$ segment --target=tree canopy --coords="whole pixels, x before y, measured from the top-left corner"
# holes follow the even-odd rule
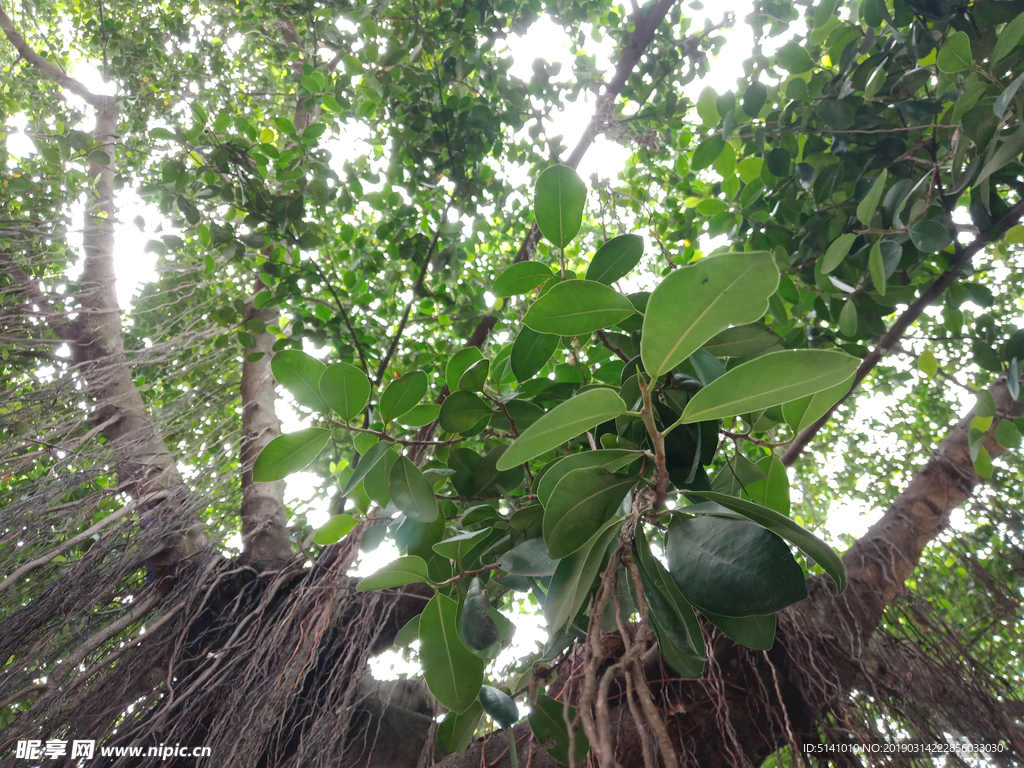
[[[1024,758],[1021,613],[1024,547],[1021,379],[1024,375],[1024,180],[1024,0],[757,0],[747,18],[693,23],[701,3],[468,0],[464,2],[37,2],[0,7],[3,131],[0,152],[1,433],[0,612],[0,746],[86,738],[110,745],[205,744],[223,766],[601,765],[608,766],[875,764],[891,754],[852,749],[888,744],[914,765],[1007,764]],[[527,81],[512,74],[511,41],[544,16],[567,33],[571,72],[538,57]],[[157,273],[123,313],[114,284],[130,263],[129,227],[147,233]],[[755,44],[730,90],[702,84],[736,23],[752,27]],[[373,681],[367,660],[397,646],[422,670],[423,686]],[[599,136],[629,148],[627,164],[583,178],[576,170]],[[286,493],[286,480],[307,471],[332,515],[319,526]],[[568,102],[593,104],[593,118],[574,143],[552,133],[552,121]],[[828,512],[847,505],[866,509],[874,524],[860,536],[827,535]],[[523,613],[544,621],[545,646],[505,663]],[[349,569],[387,539],[399,558],[360,580]],[[29,152],[11,149],[14,135],[32,139]],[[301,424],[282,431],[289,408]]]

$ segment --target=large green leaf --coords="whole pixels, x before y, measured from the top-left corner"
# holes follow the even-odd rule
[[[429,581],[429,575],[426,562],[418,556],[403,556],[392,562],[370,575],[362,579],[357,586],[356,591],[361,592],[397,587],[409,584]]]
[[[543,577],[552,575],[558,562],[549,557],[546,544],[542,538],[533,538],[519,544],[499,557],[500,568],[507,573],[524,576],[530,576]]]
[[[787,424],[797,433],[809,426],[828,411],[832,406],[848,393],[853,383],[853,376],[842,382],[826,389],[783,404],[782,409],[783,416]]]
[[[472,653],[459,638],[457,628],[458,604],[450,598],[438,593],[427,604],[422,613],[419,630],[420,646],[419,654],[425,679],[432,694],[444,706],[454,712],[461,713],[471,708],[476,701],[482,684],[485,661]]]
[[[773,613],[804,598],[806,594],[804,573],[781,538],[758,525],[741,520],[716,516],[699,516],[679,521],[671,526],[667,535],[666,550],[670,573],[683,596],[698,608],[726,616],[747,616]]]
[[[426,375],[423,371],[415,370],[392,382],[381,395],[378,408],[380,418],[386,423],[398,416],[407,412],[417,405],[426,393],[428,385],[428,380]]]
[[[270,482],[283,479],[289,474],[304,469],[318,456],[330,438],[331,430],[322,428],[309,428],[296,432],[276,437],[262,449],[253,466],[253,481],[258,482]]]
[[[782,345],[782,338],[766,326],[758,323],[755,323],[728,328],[714,336],[705,343],[702,348],[716,357],[755,357]]]
[[[552,492],[546,505],[543,521],[543,535],[552,558],[559,559],[567,556],[582,547],[616,511],[630,489],[637,481],[637,477],[615,475],[600,467],[589,467],[570,471],[560,479]]]
[[[331,516],[326,523],[317,530],[314,536],[314,543],[323,546],[335,543],[345,536],[357,525],[359,521],[350,515],[344,514],[339,514]]]
[[[362,455],[351,476],[343,492],[345,496],[349,495],[355,488],[384,456],[390,447],[390,443],[382,440],[374,444]]]
[[[946,73],[956,73],[970,69],[974,66],[971,51],[970,39],[966,32],[960,31],[953,31],[947,38],[937,55],[936,63],[940,71]]]
[[[439,421],[441,428],[450,433],[471,436],[477,434],[485,428],[492,413],[491,407],[477,395],[471,392],[459,390],[450,394],[442,404],[439,413]]]
[[[369,399],[371,388],[369,380],[361,370],[350,364],[342,362],[331,365],[324,370],[319,381],[319,391],[326,404],[346,421],[354,418],[362,412]]]
[[[1024,13],[1021,13],[1008,23],[999,34],[998,39],[992,51],[990,62],[994,65],[1008,54],[1016,49],[1021,40],[1024,35]]]
[[[925,220],[914,225],[910,231],[910,238],[915,247],[923,253],[935,253],[942,250],[952,243],[948,228],[938,221],[932,220]]]
[[[438,542],[432,546],[433,550],[442,556],[460,563],[473,549],[493,532],[493,528],[484,528],[473,531],[464,531],[456,535]]]
[[[496,463],[498,470],[504,471],[553,449],[588,430],[623,413],[626,408],[621,398],[611,389],[598,388],[577,394],[548,412],[522,433]]]
[[[446,364],[445,373],[445,381],[451,393],[459,389],[459,381],[467,369],[475,363],[483,359],[483,355],[478,347],[467,347],[455,352]]]
[[[790,513],[790,486],[786,468],[774,454],[760,459],[755,465],[765,473],[765,478],[746,485],[742,490],[743,495],[758,504],[768,507],[786,515]]]
[[[478,700],[468,709],[462,713],[448,712],[437,729],[437,742],[439,747],[444,755],[462,753],[467,749],[473,738],[483,712],[482,704]]]
[[[848,233],[840,236],[829,245],[821,261],[821,273],[826,274],[831,272],[840,265],[847,255],[857,235],[852,233]]]
[[[545,170],[538,178],[535,191],[534,206],[537,224],[543,236],[556,247],[563,248],[574,238],[579,231],[588,188],[573,168],[562,165],[555,165]]]
[[[670,666],[685,677],[699,677],[703,672],[707,655],[701,628],[693,609],[679,591],[667,570],[654,556],[642,530],[637,530],[633,540],[634,553],[651,619],[663,653]]]
[[[511,368],[514,375],[518,381],[525,381],[531,378],[541,370],[551,357],[558,345],[560,337],[555,334],[539,333],[525,326],[520,331],[514,343],[510,354]]]
[[[557,762],[566,764],[570,763],[569,752],[570,739],[566,722],[575,722],[575,708],[562,703],[544,694],[538,694],[528,717],[528,721],[538,742]],[[573,762],[577,765],[583,764],[589,751],[589,742],[582,728],[578,728],[574,736]]]
[[[496,297],[500,298],[527,293],[555,276],[550,268],[536,261],[525,261],[513,264],[505,270],[495,279],[490,292]]]
[[[625,234],[611,239],[599,248],[589,266],[586,275],[587,280],[596,281],[608,285],[625,276],[638,264],[643,255],[644,242],[642,237],[632,234]]]
[[[390,471],[389,482],[391,500],[400,511],[410,518],[422,523],[430,523],[437,517],[438,509],[432,486],[419,470],[408,458],[400,456]]]
[[[742,645],[757,650],[770,650],[773,645],[777,621],[776,614],[761,616],[735,617],[721,616],[702,610],[702,615],[729,637]]]
[[[552,635],[573,619],[585,603],[600,569],[605,552],[624,522],[623,518],[613,517],[581,548],[567,557],[560,560],[550,580],[544,606],[544,613],[549,631]]]
[[[484,685],[480,690],[479,699],[483,706],[485,712],[502,728],[509,728],[519,720],[518,708],[512,698],[500,690],[493,687]]]
[[[779,273],[771,254],[766,252],[729,253],[707,258],[674,271],[660,283],[648,300],[641,339],[641,355],[646,372],[653,378],[657,378],[679,364],[711,338],[732,325],[755,322],[764,314],[768,306],[768,299],[778,287]]]
[[[643,457],[642,451],[623,449],[603,449],[596,451],[584,451],[557,460],[546,466],[544,472],[536,486],[537,499],[546,506],[553,490],[560,480],[568,473],[574,470],[589,467],[601,467],[610,472],[614,472]]]
[[[532,304],[523,319],[523,323],[536,332],[564,336],[588,335],[598,330],[612,326],[636,313],[632,303],[624,296],[613,289],[599,282],[584,280],[566,280],[555,285]]]
[[[748,413],[791,401],[835,386],[851,377],[859,364],[859,360],[842,352],[827,350],[806,349],[775,352],[754,359],[734,368],[695,394],[686,406],[681,417],[684,424]]]
[[[795,42],[789,42],[780,47],[776,54],[776,61],[778,65],[787,71],[792,74],[800,74],[806,72],[812,68],[813,62],[809,54],[802,46]]]
[[[386,506],[391,500],[390,484],[391,472],[400,457],[399,451],[392,445],[383,454],[380,458],[368,471],[363,481],[363,489],[369,498],[382,507]]]
[[[328,409],[321,395],[319,385],[321,377],[326,368],[323,363],[304,352],[297,350],[284,350],[273,355],[271,362],[271,368],[276,380],[289,391],[299,404],[326,413]]]
[[[694,495],[700,496],[727,508],[766,528],[794,545],[820,565],[832,578],[841,594],[845,590],[847,582],[846,570],[841,559],[834,550],[812,533],[803,528],[789,518],[775,511],[744,499],[708,491],[693,491]]]

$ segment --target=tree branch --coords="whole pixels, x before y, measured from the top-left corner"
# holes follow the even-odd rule
[[[785,452],[781,460],[785,467],[792,466],[813,438],[828,421],[839,406],[848,399],[856,388],[882,359],[896,344],[927,307],[933,304],[949,286],[960,279],[962,271],[990,241],[999,237],[1024,216],[1024,200],[1010,208],[990,229],[982,233],[953,260],[949,268],[912,304],[903,313],[858,367],[851,390],[815,422],[800,433]]]

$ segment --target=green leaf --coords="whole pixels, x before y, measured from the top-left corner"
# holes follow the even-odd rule
[[[390,474],[399,457],[397,449],[391,446],[381,457],[367,473],[363,481],[363,489],[368,497],[382,507],[386,506],[391,501],[390,488]]]
[[[858,220],[866,227],[870,227],[872,219],[885,190],[885,186],[887,178],[887,170],[883,169],[875,180],[870,189],[858,205],[856,211]]]
[[[262,449],[253,466],[253,481],[258,482],[270,482],[283,479],[289,474],[303,469],[316,459],[330,438],[331,430],[320,428],[308,428],[297,432],[278,436],[272,440]]]
[[[666,552],[670,574],[685,598],[700,609],[720,615],[738,617],[773,613],[806,598],[804,575],[785,542],[775,534],[758,525],[742,520],[718,516],[701,515],[674,523],[667,533]]]
[[[990,63],[994,65],[1007,55],[1016,49],[1021,40],[1024,35],[1024,12],[1009,22],[998,35],[997,41],[992,51],[990,58]]]
[[[850,248],[857,237],[857,234],[848,233],[840,236],[830,244],[822,260],[821,270],[823,274],[828,274],[841,264],[849,252]]]
[[[456,535],[433,544],[432,549],[443,557],[462,563],[463,559],[480,543],[492,533],[493,529],[489,527],[474,531],[465,531]]]
[[[646,372],[654,379],[675,367],[716,334],[735,324],[751,323],[759,319],[767,311],[768,299],[778,288],[779,274],[772,255],[767,252],[728,253],[703,259],[693,264],[675,270],[660,283],[649,298],[644,318],[641,342],[641,355]]]
[[[475,347],[466,347],[456,352],[449,360],[446,366],[445,373],[445,381],[451,393],[458,390],[459,381],[467,369],[475,363],[483,359],[483,355],[479,348]]]
[[[696,103],[696,109],[701,120],[704,126],[714,126],[719,122],[720,116],[717,107],[718,96],[714,89],[707,85],[701,92]]]
[[[437,742],[439,747],[444,755],[457,754],[464,752],[471,743],[483,712],[483,708],[478,699],[469,709],[462,713],[448,712],[437,729]]]
[[[420,659],[423,669],[424,677],[431,692],[442,705],[454,712],[460,713],[469,710],[476,701],[482,684],[485,661],[472,653],[458,637],[457,626],[458,603],[443,594],[435,594],[424,608],[420,623]]]
[[[481,359],[470,365],[459,379],[458,384],[458,389],[471,392],[482,391],[487,380],[490,364],[489,360]]]
[[[344,514],[340,514],[331,516],[326,523],[317,530],[314,536],[314,543],[321,545],[326,545],[333,544],[340,540],[345,536],[357,525],[359,521],[350,515]]]
[[[382,440],[370,446],[364,453],[355,467],[351,476],[342,494],[348,496],[382,458],[390,448],[390,443]]]
[[[389,484],[391,500],[400,511],[410,518],[422,523],[429,523],[436,519],[438,511],[435,495],[431,484],[408,458],[401,456],[396,461],[389,474]]]
[[[729,637],[742,645],[757,650],[770,650],[773,645],[777,622],[776,615],[772,614],[762,616],[734,617],[721,616],[702,610],[702,615]]]
[[[885,295],[887,280],[880,242],[875,242],[871,247],[869,254],[869,270],[873,284],[876,290],[881,296]]]
[[[585,279],[602,283],[608,285],[628,274],[636,267],[643,255],[644,242],[642,237],[632,234],[627,234],[613,238],[600,247],[596,253],[587,270]]]
[[[483,651],[488,649],[500,640],[499,633],[494,621],[489,616],[491,605],[479,576],[471,578],[467,591],[467,595],[460,616],[460,627],[462,637],[468,648]]]
[[[976,188],[990,176],[1007,166],[1010,162],[1016,159],[1024,150],[1024,132],[1017,128],[1000,145],[982,169],[972,186]],[[911,233],[913,240],[913,229]]]
[[[566,764],[570,763],[569,751],[570,739],[566,722],[575,722],[575,708],[562,703],[544,694],[538,694],[535,703],[528,716],[528,721],[538,743],[545,748],[549,755],[560,763]],[[573,743],[574,749],[572,762],[579,766],[583,764],[589,752],[589,742],[582,728],[577,728]]]
[[[745,486],[742,493],[752,501],[760,505],[773,509],[781,514],[788,515],[790,511],[790,487],[786,468],[776,456],[772,455],[760,459],[755,465],[765,473],[765,478]]]
[[[419,582],[429,582],[429,575],[426,562],[422,558],[415,556],[405,556],[399,558],[361,580],[356,587],[356,592],[364,592],[396,587]]]
[[[440,405],[435,403],[421,403],[404,414],[396,417],[395,421],[403,426],[411,428],[419,428],[425,426],[438,419],[440,409]]]
[[[731,510],[764,527],[794,545],[817,563],[831,576],[837,587],[839,594],[846,590],[847,583],[847,573],[842,561],[838,554],[816,536],[788,518],[775,511],[746,500],[710,491],[694,491],[693,494],[707,499]]]
[[[329,408],[322,398],[319,387],[319,382],[326,367],[323,363],[304,352],[296,350],[284,350],[273,355],[271,362],[271,369],[276,380],[289,391],[299,404],[321,412],[328,412]]]
[[[536,332],[566,336],[588,335],[595,331],[614,325],[635,313],[632,303],[624,296],[604,284],[587,280],[566,280],[555,285],[533,303],[523,319],[523,323]]]
[[[833,350],[805,349],[770,353],[739,365],[696,393],[687,404],[680,419],[683,424],[743,414],[781,404],[833,387],[850,378],[860,362],[856,358]]]
[[[993,473],[993,467],[991,457],[986,448],[982,446],[979,449],[977,457],[973,461],[974,467],[979,476],[985,479],[991,478]]]
[[[1015,96],[1021,85],[1024,81],[1024,73],[1015,79],[1000,95],[995,102],[993,106],[993,111],[996,116],[1001,119],[1004,117],[1011,101]]]
[[[797,434],[812,424],[823,415],[837,402],[848,393],[853,383],[853,376],[834,386],[813,394],[782,404],[783,416],[786,422]]]
[[[644,533],[638,530],[634,536],[633,549],[650,615],[663,654],[671,667],[684,677],[695,678],[702,676],[707,656],[706,647],[699,623],[691,605],[685,600],[666,569],[654,556]]]
[[[1004,238],[1006,243],[1011,244],[1017,244],[1024,243],[1024,225],[1016,225],[1007,230]]]
[[[1002,419],[997,425],[994,431],[994,437],[997,443],[1004,448],[1011,449],[1017,449],[1021,444],[1022,438],[1020,432],[1013,423],[1013,422],[1007,419]]]
[[[767,99],[767,87],[762,83],[755,81],[748,86],[744,92],[742,103],[742,109],[750,118],[757,118]]]
[[[705,343],[702,348],[716,357],[755,357],[782,345],[782,338],[766,326],[758,323],[753,323],[729,328],[714,336]]]
[[[550,557],[560,559],[580,549],[614,514],[629,491],[637,481],[637,477],[615,475],[600,466],[571,470],[558,481],[547,502],[543,519],[543,536],[547,544]]]
[[[825,99],[816,104],[814,108],[814,114],[831,128],[838,130],[846,130],[852,128],[856,122],[854,106],[845,100]]]
[[[524,294],[543,284],[554,277],[552,271],[545,265],[535,261],[524,261],[512,265],[505,270],[495,279],[490,292],[498,298]]]
[[[501,567],[506,573],[524,576],[546,577],[552,575],[558,563],[549,557],[546,544],[543,538],[539,537],[524,541],[502,555],[499,559]]]
[[[380,396],[378,408],[378,415],[386,423],[398,416],[407,412],[420,402],[426,393],[428,385],[427,375],[422,371],[417,370],[406,374],[389,385]]]
[[[711,166],[723,151],[726,143],[721,136],[717,134],[700,143],[694,151],[691,162],[691,170],[695,172]]]
[[[538,373],[547,363],[558,346],[560,335],[539,333],[525,326],[520,331],[514,343],[510,355],[511,369],[518,382],[526,381]]]
[[[800,74],[808,71],[813,67],[813,62],[808,52],[796,42],[789,42],[779,48],[776,54],[776,63],[791,74]]]
[[[937,54],[936,63],[940,71],[946,73],[956,73],[973,68],[970,39],[965,31],[955,31],[950,34]]]
[[[858,313],[856,305],[852,299],[847,299],[844,304],[839,316],[839,329],[841,334],[848,337],[855,337],[858,327]]]
[[[644,454],[640,451],[621,449],[604,449],[595,451],[584,451],[556,460],[545,467],[543,475],[536,485],[537,499],[546,506],[555,487],[564,476],[573,470],[591,467],[601,467],[609,472],[615,472],[642,458]]]
[[[936,253],[947,247],[952,241],[948,229],[938,221],[930,220],[925,220],[914,225],[910,231],[910,238],[916,248],[924,253]]]
[[[585,603],[600,569],[607,548],[617,535],[624,521],[621,517],[613,517],[581,548],[569,556],[560,560],[550,581],[544,605],[544,613],[549,631],[552,635],[573,619]]]
[[[937,372],[938,368],[937,360],[934,354],[931,350],[925,349],[918,358],[918,368],[929,378],[933,378]]]
[[[318,385],[321,396],[328,406],[346,421],[353,419],[363,411],[369,399],[371,389],[369,379],[361,370],[350,364],[341,362],[327,367],[322,373]]]
[[[453,434],[459,434],[465,436],[471,436],[477,434],[485,428],[492,414],[490,406],[474,393],[466,391],[457,391],[449,395],[441,405],[439,415],[439,422],[442,429]]]
[[[611,389],[598,388],[585,391],[560,404],[539,419],[521,434],[497,462],[497,470],[504,471],[553,449],[588,430],[623,413],[627,409],[621,398]]]
[[[538,179],[535,190],[534,207],[537,225],[544,237],[556,247],[563,248],[573,240],[579,231],[588,188],[573,168],[563,165],[554,165],[543,172]]]
[[[519,720],[519,714],[515,702],[506,694],[498,689],[485,685],[480,689],[479,698],[485,712],[502,728],[509,728]]]

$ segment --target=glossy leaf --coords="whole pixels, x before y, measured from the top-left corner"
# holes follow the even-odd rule
[[[823,415],[837,402],[848,393],[853,383],[853,376],[843,382],[813,394],[783,404],[782,409],[784,420],[797,434],[812,424]]]
[[[636,267],[643,255],[644,247],[644,242],[642,237],[632,234],[625,234],[611,239],[599,248],[589,266],[586,275],[587,280],[595,281],[608,285],[627,275]]]
[[[695,394],[684,409],[681,420],[684,424],[743,414],[781,404],[834,387],[850,378],[859,364],[857,358],[832,350],[805,349],[781,351],[767,354],[737,366]]]
[[[437,732],[437,742],[439,747],[444,755],[456,754],[464,752],[472,741],[483,713],[483,707],[478,700],[463,713],[448,712],[438,727]]]
[[[378,408],[380,418],[386,423],[398,416],[407,412],[420,402],[426,393],[428,384],[427,375],[422,371],[417,370],[406,374],[389,385],[381,395]]]
[[[786,468],[776,456],[772,455],[760,459],[756,464],[765,474],[764,479],[748,485],[743,490],[743,496],[758,504],[772,509],[787,516],[790,511],[790,486]]]
[[[491,293],[498,298],[513,296],[527,293],[555,276],[552,271],[545,265],[535,261],[524,261],[512,265],[502,272],[494,281],[491,288]]]
[[[973,68],[970,39],[965,31],[955,31],[950,33],[937,55],[936,63],[940,71],[946,73],[956,73]]]
[[[763,615],[775,612],[806,598],[804,574],[783,540],[773,533],[750,522],[725,517],[702,515],[680,521],[671,526],[667,535],[666,550],[670,574],[684,597],[700,609],[727,616]]]
[[[566,280],[555,285],[533,303],[522,320],[524,324],[536,332],[564,336],[587,335],[595,331],[612,326],[635,313],[632,303],[627,298],[610,287],[594,281]]]
[[[866,227],[870,227],[875,213],[884,193],[888,172],[884,168],[876,178],[868,192],[860,202],[857,207],[857,219]]]
[[[613,390],[600,388],[581,393],[560,404],[539,419],[519,436],[497,462],[497,470],[507,470],[557,447],[563,443],[604,422],[614,418],[627,410],[622,400]]]
[[[476,576],[471,579],[467,589],[467,595],[460,616],[460,626],[462,638],[469,648],[481,651],[488,649],[500,640],[497,627],[489,615],[490,609],[490,602],[484,589],[480,578]]]
[[[677,269],[667,276],[652,293],[647,303],[641,341],[641,354],[645,369],[651,377],[656,378],[682,362],[712,337],[734,324],[752,323],[767,311],[768,299],[778,287],[779,273],[771,254],[764,252],[729,253],[703,259],[694,264]]]
[[[924,253],[935,253],[942,250],[952,243],[952,239],[947,228],[939,222],[932,220],[925,220],[914,225],[910,231],[910,238],[916,248]]]
[[[501,567],[506,573],[524,576],[544,577],[552,575],[558,562],[550,558],[543,538],[533,538],[521,543],[502,555],[499,559]]]
[[[299,404],[325,413],[328,409],[321,395],[319,386],[321,377],[327,367],[322,362],[303,352],[296,350],[284,350],[273,355],[271,362],[271,368],[276,380],[289,391]]]
[[[587,187],[574,169],[563,165],[555,165],[545,170],[538,178],[535,191],[534,204],[537,225],[544,237],[556,247],[563,248],[574,239],[580,228],[586,199]]]
[[[330,438],[331,430],[321,428],[308,428],[292,433],[278,436],[272,440],[262,449],[253,466],[253,481],[258,482],[270,482],[282,479],[291,473],[300,471],[316,459]]]
[[[396,461],[389,474],[389,483],[391,500],[399,510],[410,518],[422,523],[430,523],[437,517],[438,509],[432,485],[408,458],[401,456]]]
[[[537,499],[546,506],[553,490],[561,479],[568,473],[574,470],[590,467],[601,467],[610,472],[615,472],[642,458],[644,454],[640,451],[625,449],[603,449],[598,451],[584,451],[557,460],[548,465],[536,486]]]
[[[443,557],[454,560],[460,564],[468,553],[483,541],[493,532],[493,528],[484,528],[476,531],[464,531],[456,535],[438,542],[432,546],[433,550]]]
[[[439,413],[439,421],[441,428],[450,433],[470,436],[478,433],[484,429],[492,413],[491,407],[477,395],[471,392],[463,391],[457,391],[449,395],[441,405]]]
[[[419,635],[420,639],[420,659],[423,669],[424,677],[431,692],[443,706],[457,713],[465,712],[476,702],[482,684],[485,661],[475,655],[464,645],[457,632],[458,603],[439,592],[427,604],[421,616]]]
[[[845,566],[835,551],[816,536],[788,518],[775,511],[746,500],[713,492],[697,491],[693,494],[710,500],[733,511],[766,528],[791,543],[817,562],[832,578],[840,594],[846,589],[847,577]]]
[[[789,42],[780,47],[776,54],[776,63],[791,74],[799,74],[806,72],[812,68],[813,62],[810,56],[804,48],[795,42]]]
[[[390,588],[416,583],[430,581],[426,562],[417,556],[401,557],[361,580],[357,586],[356,591],[361,592]]]
[[[869,254],[869,270],[872,280],[873,285],[881,296],[885,296],[887,277],[886,279],[884,262],[880,242],[876,242],[871,247]]]
[[[580,549],[614,514],[630,489],[637,481],[636,476],[621,476],[612,474],[602,467],[589,467],[570,471],[559,480],[546,503],[543,521],[543,533],[551,558],[560,559]]]
[[[498,689],[485,685],[480,689],[479,698],[485,712],[502,728],[509,728],[519,720],[519,714],[515,702],[506,694]]]
[[[990,58],[990,63],[995,64],[1016,49],[1021,40],[1024,35],[1024,13],[1021,13],[1008,23],[999,34],[997,41],[992,51]]]
[[[762,324],[753,323],[729,328],[715,335],[704,344],[702,348],[716,357],[754,357],[781,346],[783,339],[766,326]]]
[[[324,401],[333,410],[345,421],[353,419],[363,411],[369,399],[371,388],[369,380],[361,370],[350,364],[341,362],[327,367],[323,372],[319,381],[319,390]]]
[[[828,274],[841,264],[849,252],[851,246],[856,239],[857,235],[849,233],[840,236],[830,244],[822,259],[821,270],[823,274]]]
[[[458,389],[466,391],[475,392],[483,390],[489,371],[490,361],[483,358],[469,366],[459,379],[458,384]]]
[[[348,496],[382,458],[390,448],[390,444],[385,441],[381,441],[374,444],[362,455],[351,476],[342,494]]]
[[[458,351],[451,357],[446,365],[445,372],[445,381],[451,393],[459,390],[459,382],[462,376],[468,368],[477,362],[483,359],[483,355],[478,347],[467,347]]]

